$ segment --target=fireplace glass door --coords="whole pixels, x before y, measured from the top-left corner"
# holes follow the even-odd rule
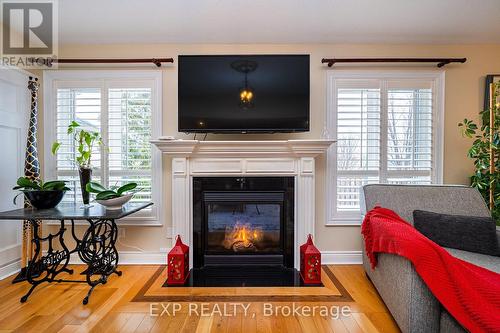
[[[252,253],[259,254],[276,254],[281,252],[281,205],[269,203],[262,204],[258,203],[209,203],[207,206],[207,252],[215,254],[248,254]]]
[[[225,255],[238,254],[282,254],[283,244],[282,240],[283,202],[283,193],[233,193],[219,193],[206,193],[205,211],[206,225],[205,233],[206,241],[206,254],[221,254]]]

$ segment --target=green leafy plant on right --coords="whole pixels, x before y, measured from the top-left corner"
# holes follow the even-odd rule
[[[106,188],[100,184],[96,182],[89,182],[86,186],[86,190],[90,193],[96,193],[96,200],[106,200],[115,198],[120,197],[133,190],[137,188],[137,183],[131,182],[132,183],[127,183],[118,188],[113,187],[109,189]]]
[[[500,124],[500,103],[496,103],[492,110],[485,110],[481,113],[482,125],[478,126],[473,120],[465,119],[457,125],[461,128],[462,136],[469,138],[474,139],[472,145],[468,151],[468,157],[474,160],[474,165],[475,169],[474,174],[470,177],[471,181],[471,186],[477,188],[487,203],[490,203],[490,187],[493,186],[494,190],[493,196],[494,200],[494,205],[491,211],[493,217],[498,225],[500,225],[500,138],[499,134]],[[492,125],[494,131],[492,145],[494,156],[495,173],[490,173],[490,125]],[[494,91],[494,95],[489,97],[496,101],[498,96],[500,96],[500,84],[496,83]],[[494,124],[490,124],[490,112],[494,112],[495,116],[495,120]]]

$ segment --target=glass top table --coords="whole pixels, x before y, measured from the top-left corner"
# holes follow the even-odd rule
[[[99,219],[120,219],[153,205],[150,201],[149,203],[126,203],[121,210],[106,210],[104,206],[97,204],[95,204],[88,208],[84,208],[79,204],[61,204],[54,208],[50,209],[44,209],[24,208],[1,212],[0,213],[0,220],[28,220],[32,219],[41,220],[58,220],[63,219],[68,220],[72,219],[76,220]]]

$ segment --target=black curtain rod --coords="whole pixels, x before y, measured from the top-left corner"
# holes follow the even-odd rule
[[[437,63],[437,67],[440,68],[450,63],[465,63],[467,59],[465,58],[339,58],[323,58],[321,62],[323,63],[327,63],[328,67],[332,67],[336,63]]]
[[[33,61],[39,63],[43,64],[51,68],[53,63],[69,64],[70,63],[95,64],[103,63],[107,64],[126,63],[154,63],[157,67],[161,67],[161,63],[173,63],[175,59],[171,58],[145,58],[123,59],[86,59],[70,58],[66,59],[56,58],[32,58]]]

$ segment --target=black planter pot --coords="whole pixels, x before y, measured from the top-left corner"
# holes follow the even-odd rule
[[[82,197],[84,205],[88,205],[90,201],[90,194],[86,189],[86,185],[91,181],[92,175],[92,170],[93,169],[89,168],[80,167],[79,170],[80,183],[81,187]]]
[[[64,195],[65,191],[61,190],[56,190],[44,191],[34,190],[32,191],[23,191],[24,195],[31,204],[31,205],[37,209],[46,209],[53,208],[59,204],[62,199]]]

